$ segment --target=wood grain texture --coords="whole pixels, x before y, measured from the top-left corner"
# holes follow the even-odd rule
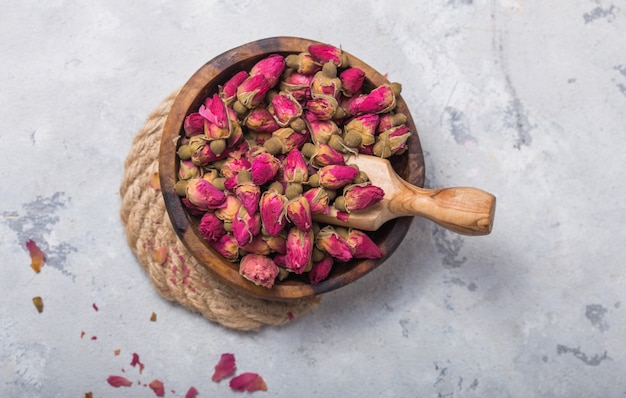
[[[174,189],[178,171],[177,142],[183,133],[182,127],[186,115],[196,112],[206,97],[217,91],[219,85],[224,83],[239,70],[248,70],[258,61],[268,55],[276,53],[286,55],[306,51],[307,47],[318,42],[307,39],[292,37],[274,37],[249,43],[230,50],[212,59],[199,69],[183,86],[171,109],[164,127],[159,156],[161,187],[170,219],[178,236],[193,256],[217,277],[243,293],[269,300],[290,300],[315,296],[339,288],[355,281],[379,266],[395,251],[408,231],[413,217],[400,217],[386,223],[370,235],[382,250],[383,258],[375,260],[356,260],[335,267],[327,279],[313,286],[303,277],[291,277],[269,289],[257,286],[241,277],[238,272],[238,264],[229,262],[216,252],[197,232],[198,218],[188,214]],[[416,128],[406,104],[400,95],[397,99],[396,111],[407,115],[407,125],[413,134],[407,142],[408,150],[401,156],[394,157],[391,163],[394,170],[403,179],[416,186],[423,186],[425,173],[423,155]],[[384,76],[359,59],[344,51],[351,66],[359,67],[366,72],[366,84],[377,86],[389,82]]]

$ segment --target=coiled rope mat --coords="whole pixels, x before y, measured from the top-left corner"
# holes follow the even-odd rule
[[[161,296],[226,327],[241,330],[256,330],[267,325],[281,325],[315,308],[319,303],[319,299],[304,299],[291,302],[275,302],[250,297],[235,290],[212,276],[187,250],[175,233],[169,219],[161,192],[151,184],[151,179],[158,171],[158,156],[163,127],[178,90],[168,96],[149,116],[135,137],[125,163],[125,171],[120,190],[122,199],[121,218],[126,230],[127,241],[154,287]],[[165,249],[168,256],[162,256]]]

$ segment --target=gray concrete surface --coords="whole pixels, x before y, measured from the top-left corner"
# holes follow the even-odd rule
[[[269,388],[253,395],[272,397],[342,396],[347,397],[617,397],[625,395],[626,305],[624,250],[626,214],[624,176],[626,137],[626,3],[618,0],[530,1],[483,1],[461,0],[331,2],[231,1],[4,1],[0,22],[0,110],[1,235],[2,277],[0,284],[0,397],[81,397],[90,390],[94,397],[152,397],[155,393],[142,386],[115,390],[105,382],[109,374],[122,374],[146,384],[155,377],[165,382],[166,396],[181,397],[194,385],[202,397],[242,395],[209,380],[220,353],[235,353],[239,370],[259,372]],[[225,329],[162,299],[154,290],[127,245],[118,213],[121,204],[118,191],[130,142],[150,111],[206,61],[232,47],[260,38],[280,35],[300,36],[339,45],[400,83],[417,125],[425,154],[428,187],[467,185],[489,190],[499,198],[495,227],[488,237],[462,237],[417,218],[402,245],[387,263],[358,282],[325,296],[319,308],[289,325],[250,334]],[[49,256],[42,273],[33,274],[24,242],[34,238]],[[38,314],[30,299],[38,294],[44,298],[45,312]],[[146,366],[142,373],[128,364],[134,351]],[[152,311],[158,315],[158,322],[148,322]]]

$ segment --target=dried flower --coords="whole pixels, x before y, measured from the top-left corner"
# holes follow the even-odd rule
[[[302,115],[302,107],[300,104],[289,92],[281,91],[273,97],[267,109],[273,117],[279,126],[284,127],[288,126],[291,122]]]
[[[237,184],[234,189],[234,193],[241,202],[248,212],[248,213],[253,214],[257,212],[261,195],[261,191],[260,187],[251,181],[251,173],[247,171],[239,173],[237,177]]]
[[[262,194],[260,204],[260,211],[263,227],[269,235],[274,236],[278,235],[285,226],[286,224],[286,207],[287,199],[285,196],[274,191],[267,191]]]
[[[312,98],[316,98],[320,96],[329,96],[337,98],[341,92],[341,81],[337,76],[337,69],[333,62],[324,63],[323,69],[315,74],[310,86],[310,89]]]
[[[189,144],[179,147],[179,155],[183,150],[191,153],[190,159],[196,166],[204,166],[208,164],[225,158],[228,154],[227,152],[223,150],[220,152],[215,150],[215,143],[224,142],[221,140],[217,140],[211,141],[214,143],[212,147],[208,139],[203,135],[200,135],[191,137]],[[226,145],[224,145],[222,149],[224,149]]]
[[[313,112],[306,111],[304,114],[304,119],[306,123],[311,136],[311,140],[316,144],[327,143],[332,135],[336,135],[340,133],[339,126],[331,120],[318,120]]]
[[[221,87],[220,86],[219,92],[221,97],[227,105],[231,105],[235,101],[237,97],[237,89],[240,84],[248,77],[248,73],[245,71],[240,71],[234,75]]]
[[[205,118],[204,131],[205,136],[210,140],[228,138],[231,134],[229,115],[226,106],[218,94],[214,94],[212,97],[208,97],[200,108],[198,113]]]
[[[257,106],[263,101],[270,87],[268,80],[262,75],[253,75],[255,76],[250,76],[239,85],[237,89],[237,99],[243,106],[249,109],[255,108]]]
[[[219,382],[221,380],[234,374],[236,370],[235,356],[231,353],[223,353],[214,368],[214,372],[211,379],[215,382]]]
[[[364,147],[375,144],[375,140],[376,129],[380,118],[377,114],[371,113],[367,113],[355,117],[348,121],[344,126],[344,133],[346,136],[350,134],[358,134],[359,138],[359,143],[356,145]]]
[[[286,254],[286,237],[283,232],[275,236],[267,235],[263,235],[262,237],[266,242],[271,251],[281,254]]]
[[[233,223],[232,222],[238,213],[242,203],[236,196],[229,194],[228,196],[227,194],[223,206],[216,210],[215,209],[215,214],[221,221]]]
[[[279,87],[281,91],[285,91],[290,93],[297,101],[303,101],[311,97],[310,92],[310,84],[312,80],[313,76],[311,75],[306,75],[299,73],[291,73],[284,79],[280,83]]]
[[[31,258],[31,262],[30,267],[37,273],[39,273],[45,262],[45,256],[43,252],[33,240],[27,240],[26,245],[27,249]]]
[[[178,176],[180,180],[187,180],[193,178],[202,177],[202,169],[197,166],[190,160],[180,160],[179,167]]]
[[[278,268],[274,262],[268,257],[262,255],[252,254],[247,254],[240,261],[239,273],[245,278],[259,286],[263,286],[270,289],[272,287],[279,272]]]
[[[201,114],[196,112],[197,113],[192,113],[187,116],[184,121],[183,128],[187,137],[190,137],[202,134],[204,134],[204,124],[205,118]]]
[[[271,133],[276,130],[280,127],[272,115],[267,108],[263,107],[257,107],[252,109],[245,118],[243,123],[246,127],[251,130],[258,133]]]
[[[257,185],[262,185],[273,179],[276,175],[280,167],[280,161],[270,153],[266,152],[263,152],[253,158],[251,164],[251,168],[252,182]]]
[[[309,265],[311,261],[312,250],[315,238],[312,230],[306,232],[296,227],[292,227],[289,231],[287,237],[287,250],[285,267],[297,274],[302,274]]]
[[[382,188],[367,183],[365,184],[356,184],[344,187],[343,196],[345,200],[345,211],[350,212],[364,209],[381,201],[384,196],[384,192]]]
[[[407,123],[407,116],[403,113],[398,112],[398,113],[389,112],[380,115],[380,120],[376,132],[379,133],[392,129],[392,128]]]
[[[332,119],[335,115],[335,113],[339,107],[339,105],[337,101],[334,97],[326,95],[320,95],[308,101],[307,101],[305,105],[307,109],[316,119],[321,120],[328,120]]]
[[[250,170],[251,166],[250,162],[247,158],[243,157],[232,157],[228,156],[223,162],[221,166],[221,174],[225,177],[232,177],[237,175],[243,170]]]
[[[392,86],[388,84],[384,84],[373,89],[370,93],[356,97],[356,99],[350,103],[350,114],[357,115],[367,113],[383,113],[391,111],[396,106],[396,98]]]
[[[304,196],[299,196],[289,201],[286,206],[287,218],[299,229],[305,232],[309,231],[312,225],[311,210],[308,200]]]
[[[32,298],[33,303],[35,306],[38,312],[38,313],[42,313],[43,311],[44,306],[42,298],[39,296],[37,296]]]
[[[308,174],[307,165],[305,160],[300,150],[294,148],[289,152],[285,158],[284,163],[284,177],[285,181],[292,183],[301,183],[306,182],[308,178]]]
[[[201,178],[193,178],[188,180],[186,191],[186,197],[191,203],[200,208],[208,210],[211,209],[216,209],[222,206],[226,198],[225,194],[205,179]]]
[[[400,125],[379,134],[377,142],[373,147],[373,154],[383,158],[387,158],[406,148],[406,142],[411,135],[410,131],[406,125]]]
[[[188,390],[185,395],[185,398],[197,398],[198,392],[198,391],[195,387],[191,386]]]
[[[347,243],[350,248],[354,258],[358,258],[377,259],[382,257],[382,252],[378,246],[372,240],[367,234],[359,230],[351,229],[346,240]]]
[[[165,393],[164,388],[163,382],[157,379],[153,379],[149,384],[149,386],[154,392],[157,397],[163,397]]]
[[[319,231],[316,238],[315,244],[317,248],[324,251],[334,258],[340,261],[345,262],[349,261],[352,257],[352,252],[345,239],[338,234],[332,226],[326,226]]]
[[[285,59],[280,55],[276,54],[272,54],[256,63],[250,70],[250,76],[263,75],[267,80],[269,84],[270,88],[276,85],[286,66]]]
[[[268,256],[272,251],[267,241],[263,235],[260,234],[255,236],[250,242],[246,244],[241,247],[245,252],[262,255]]]
[[[218,241],[212,243],[212,247],[217,251],[229,261],[234,262],[238,260],[239,256],[239,248],[236,240],[232,234],[227,233],[221,237]]]
[[[112,375],[111,375],[107,378],[107,382],[112,386],[117,388],[120,387],[128,387],[132,386],[133,383],[128,379],[122,376]]]
[[[303,193],[303,197],[309,202],[310,211],[312,215],[317,214],[328,214],[329,210],[329,197],[327,192],[324,188],[316,187],[308,190]]]
[[[263,146],[268,152],[276,155],[279,154],[286,154],[295,148],[299,148],[308,140],[309,136],[307,131],[302,132],[297,132],[290,127],[285,127],[277,130],[272,133],[272,138],[264,142]]]
[[[358,92],[361,88],[363,84],[365,77],[365,72],[361,69],[356,67],[352,67],[346,69],[339,74],[339,77],[342,83],[341,88],[342,93],[346,96],[351,96]]]
[[[265,382],[262,377],[255,373],[250,372],[246,372],[239,375],[230,380],[229,384],[231,389],[239,391],[245,391],[252,392],[261,390],[262,391],[267,391],[267,386]]]
[[[223,221],[218,218],[215,214],[211,212],[206,212],[202,217],[198,226],[198,230],[203,238],[210,242],[215,242],[220,238],[226,233]]]
[[[325,44],[316,44],[308,46],[308,51],[317,63],[324,65],[331,60],[335,65],[339,67],[347,65],[347,59],[342,52],[340,48]]]
[[[312,156],[310,156],[310,162],[312,166],[319,168],[332,165],[345,165],[344,155],[327,144],[321,143],[316,146],[316,150]]]
[[[354,178],[358,176],[359,172],[358,168],[354,166],[338,165],[329,165],[321,168],[318,173],[319,177],[319,184],[323,187],[329,189],[337,189],[349,184]]]
[[[291,54],[286,57],[286,63],[287,67],[295,69],[299,74],[312,75],[317,72],[322,68],[308,52],[302,52],[298,54]]]
[[[241,206],[237,215],[232,222],[232,232],[239,246],[243,246],[251,242],[254,237],[260,233],[261,225],[260,215],[257,213],[249,214],[245,207]]]
[[[334,261],[332,257],[328,254],[324,254],[323,260],[317,262],[313,262],[312,267],[308,274],[309,280],[311,284],[317,284],[328,277],[332,268]]]

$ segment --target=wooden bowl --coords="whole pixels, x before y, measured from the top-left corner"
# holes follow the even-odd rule
[[[173,228],[190,253],[217,278],[244,294],[264,299],[284,301],[311,297],[340,288],[362,277],[380,265],[393,253],[407,233],[413,217],[405,217],[390,221],[370,236],[382,250],[383,257],[375,260],[353,260],[344,264],[336,264],[327,279],[315,285],[310,284],[306,278],[295,276],[276,283],[272,288],[258,286],[240,276],[238,270],[238,263],[229,262],[211,247],[207,241],[198,233],[199,218],[189,214],[174,189],[178,174],[179,160],[177,156],[177,138],[184,135],[183,124],[186,116],[198,110],[199,106],[235,73],[242,70],[248,70],[261,59],[271,54],[287,55],[306,51],[309,45],[321,43],[307,39],[292,37],[275,37],[255,41],[232,49],[212,59],[198,70],[183,86],[168,115],[163,131],[159,158],[161,187],[165,203]],[[424,159],[417,132],[406,103],[398,96],[396,111],[407,115],[407,125],[413,134],[407,142],[408,150],[402,155],[390,158],[396,173],[412,184],[423,188],[424,181]],[[377,86],[389,82],[383,75],[344,50],[351,66],[359,67],[366,72],[366,85]]]

